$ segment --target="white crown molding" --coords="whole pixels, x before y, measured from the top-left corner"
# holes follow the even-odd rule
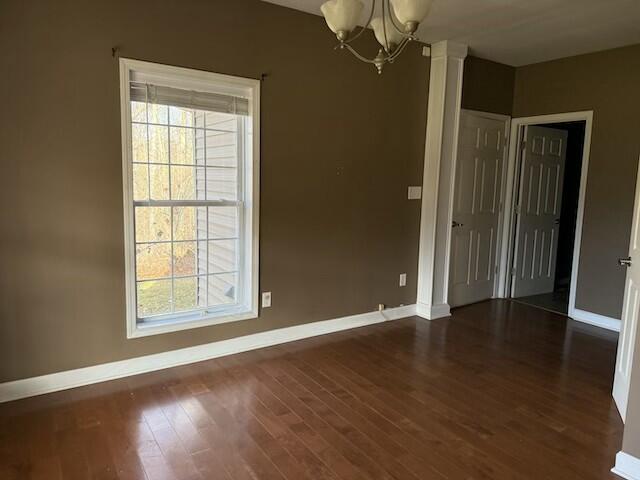
[[[627,480],[640,480],[640,459],[621,451],[616,456],[616,463],[614,467],[611,471],[617,475]]]
[[[570,312],[569,317],[577,321],[589,324],[613,331],[620,332],[621,324],[621,320],[614,318],[578,309],[574,309]]]
[[[196,362],[317,336],[393,320],[414,316],[416,312],[416,305],[407,305],[380,311],[370,312],[273,330],[196,346],[82,368],[8,382],[0,384],[0,403],[77,387]]]

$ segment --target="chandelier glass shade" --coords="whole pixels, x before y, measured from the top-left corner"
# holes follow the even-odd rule
[[[336,48],[349,50],[359,60],[374,65],[380,75],[385,64],[393,62],[400,54],[408,43],[416,39],[415,34],[420,23],[425,19],[428,14],[433,0],[373,0],[368,18],[362,27],[356,32],[364,7],[362,0],[329,0],[321,5],[321,11],[329,28],[336,36],[339,42]],[[368,58],[358,53],[351,44],[369,27],[373,29],[374,35],[381,47],[374,58]],[[374,18],[377,4],[381,15]]]

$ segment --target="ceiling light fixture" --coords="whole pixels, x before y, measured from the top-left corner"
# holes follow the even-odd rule
[[[370,13],[367,21],[357,33],[353,33],[357,25],[364,7],[363,1],[357,0],[329,0],[322,4],[321,9],[323,15],[329,28],[333,31],[340,42],[336,48],[349,50],[356,58],[362,61],[374,65],[378,73],[382,73],[383,68],[386,63],[392,63],[400,54],[408,43],[416,39],[415,34],[420,23],[427,17],[433,0],[372,0]],[[375,37],[382,47],[374,58],[367,58],[356,51],[351,45],[369,26],[373,29]],[[380,5],[381,17],[373,18],[378,1]]]

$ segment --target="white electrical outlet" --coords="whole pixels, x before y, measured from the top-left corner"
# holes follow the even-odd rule
[[[401,273],[399,277],[399,286],[402,287],[406,286],[406,273]]]
[[[266,308],[271,307],[272,298],[271,293],[272,292],[263,292],[262,295],[262,308]]]

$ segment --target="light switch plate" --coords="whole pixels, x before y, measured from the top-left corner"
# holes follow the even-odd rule
[[[402,287],[406,286],[406,273],[401,273],[399,277],[399,286]]]
[[[408,199],[410,200],[417,199],[421,199],[422,187],[420,186],[409,186],[408,189]]]
[[[263,292],[262,295],[262,308],[266,308],[271,307],[271,292]]]

